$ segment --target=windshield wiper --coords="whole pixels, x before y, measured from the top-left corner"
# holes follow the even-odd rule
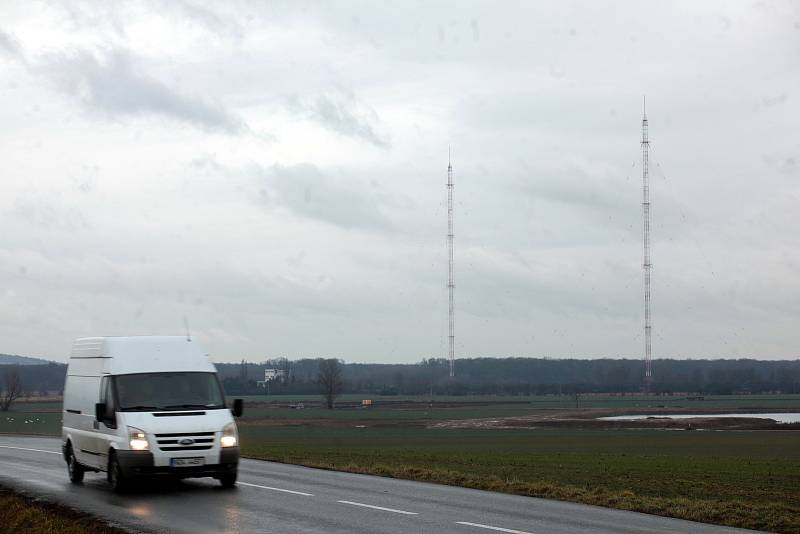
[[[141,405],[135,405],[137,406],[123,407],[122,410],[125,411],[131,411],[158,410],[163,409],[157,406]]]

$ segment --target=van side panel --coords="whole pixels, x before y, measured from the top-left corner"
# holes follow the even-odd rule
[[[94,407],[99,398],[100,376],[85,376],[67,375],[64,398],[63,431],[65,440],[69,438],[72,440],[73,451],[80,463],[90,466],[97,466],[94,435]]]
[[[72,357],[69,362],[64,393],[63,414],[63,440],[71,439],[74,453],[78,461],[82,464],[93,467],[103,467],[97,453],[97,441],[95,435],[95,404],[99,402],[101,374],[107,358],[97,357],[98,351],[93,349],[94,357]],[[73,347],[73,355],[77,352]]]
[[[94,419],[94,408],[96,403],[99,402],[100,380],[100,376],[77,376],[73,375],[67,377],[66,387],[64,401],[64,409],[71,415],[77,415],[76,410],[81,415],[86,415]]]
[[[104,358],[97,357],[93,358],[71,358],[69,361],[67,375],[88,376],[101,376],[103,373],[103,368],[106,361],[110,358]]]

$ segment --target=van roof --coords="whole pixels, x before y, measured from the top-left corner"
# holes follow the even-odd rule
[[[70,359],[73,364],[76,360],[103,359],[103,374],[126,374],[152,372],[189,371],[216,372],[215,368],[208,358],[208,354],[202,344],[185,336],[130,336],[128,337],[103,337],[81,338],[74,341]]]

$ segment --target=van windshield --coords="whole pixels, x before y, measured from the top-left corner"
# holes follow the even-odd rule
[[[120,375],[114,377],[119,411],[144,411],[198,409],[220,409],[225,407],[221,389],[215,373],[197,372],[163,372]]]

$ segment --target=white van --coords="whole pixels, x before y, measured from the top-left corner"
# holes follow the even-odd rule
[[[216,371],[205,350],[198,342],[182,336],[158,337],[105,337],[77,339],[74,343],[67,371],[63,410],[62,449],[71,482],[80,483],[86,471],[107,472],[108,481],[115,490],[123,491],[132,478],[153,476],[190,477],[215,477],[227,488],[235,485],[239,459],[238,433],[233,417],[241,416],[242,400],[236,399],[232,410],[227,409]]]

